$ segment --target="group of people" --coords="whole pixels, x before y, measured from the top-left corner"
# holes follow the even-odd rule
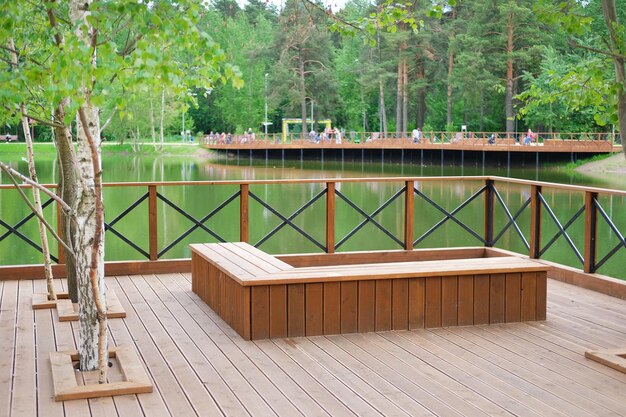
[[[208,135],[208,143],[227,144],[232,144],[233,140],[238,141],[237,140],[241,143],[250,143],[256,141],[256,136],[251,127],[241,136],[234,137],[230,132],[222,132],[222,133],[210,131]]]
[[[311,142],[316,143],[320,143],[321,141],[326,142],[331,142],[333,141],[338,144],[342,144],[342,139],[344,135],[344,131],[337,128],[338,127],[333,128],[327,127],[319,134],[314,130],[309,131],[309,138]]]
[[[208,138],[209,143],[228,144],[232,143],[232,137],[231,133],[222,132],[222,133],[210,131]]]

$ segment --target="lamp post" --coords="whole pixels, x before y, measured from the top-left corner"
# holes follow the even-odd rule
[[[268,129],[268,108],[267,93],[267,89],[268,73],[265,73],[265,103],[264,108],[265,112],[264,121],[264,126],[265,138],[267,141]]]
[[[313,130],[314,120],[314,102],[312,98],[310,98],[311,110],[311,126],[310,130],[312,131]]]

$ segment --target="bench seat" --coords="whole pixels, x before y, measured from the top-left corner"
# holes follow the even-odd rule
[[[380,263],[292,268],[259,276],[241,279],[241,284],[245,286],[268,285],[316,282],[388,279],[428,277],[436,273],[437,276],[454,276],[460,273],[466,275],[505,273],[519,272],[522,268],[526,272],[538,272],[547,270],[544,265],[527,259],[512,256],[508,257],[480,258],[445,260]]]
[[[294,267],[246,243],[192,244],[192,290],[245,339],[258,339],[376,331],[498,323],[546,319],[546,275],[549,267],[531,260],[512,256],[485,258],[453,259],[321,266]]]

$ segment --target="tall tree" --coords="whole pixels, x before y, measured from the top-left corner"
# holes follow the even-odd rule
[[[331,71],[333,63],[331,58],[333,49],[328,32],[317,29],[326,22],[326,15],[316,8],[312,8],[308,3],[294,2],[288,2],[285,7],[279,19],[280,30],[276,38],[276,49],[280,51],[278,61],[272,70],[274,79],[279,82],[273,83],[274,93],[284,96],[287,110],[297,110],[302,120],[302,134],[306,137],[308,130],[306,121],[307,115],[307,100],[323,105],[334,100],[334,90],[328,90],[328,83],[332,80],[327,76]]]

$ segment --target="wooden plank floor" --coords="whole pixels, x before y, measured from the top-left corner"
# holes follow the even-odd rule
[[[115,289],[129,317],[109,320],[111,345],[130,344],[137,349],[155,385],[154,393],[58,403],[52,401],[52,383],[47,352],[74,348],[77,338],[77,323],[59,323],[54,311],[30,309],[31,293],[45,291],[44,281],[0,281],[0,417],[9,416],[248,416],[373,416],[377,415],[504,416],[626,416],[626,375],[583,358],[587,349],[626,347],[626,301],[549,280],[548,318],[546,322],[299,338],[251,342],[243,340],[191,292],[189,274],[108,277],[107,287]]]

